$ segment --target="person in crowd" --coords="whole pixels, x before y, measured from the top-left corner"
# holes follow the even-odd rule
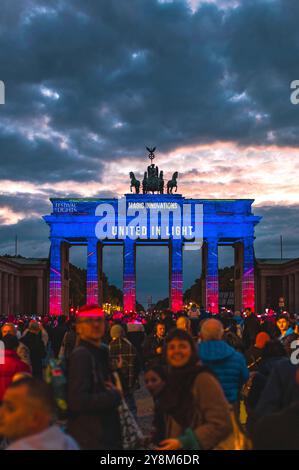
[[[151,366],[145,370],[144,377],[145,386],[155,403],[165,386],[167,381],[166,367],[161,366],[157,365],[158,366]]]
[[[267,377],[269,376],[274,366],[282,359],[287,357],[287,353],[284,347],[278,339],[273,339],[266,342],[262,351],[262,355],[260,363],[258,365],[257,372]]]
[[[113,383],[109,374],[109,351],[106,345],[101,344],[105,331],[105,325],[103,313],[97,306],[85,306],[79,310],[76,322],[76,329],[79,336],[79,343],[72,353],[69,361],[68,384],[68,399],[69,413],[68,428],[69,432],[79,444],[82,449],[97,450],[121,449],[121,433],[118,407],[121,401],[121,393]]]
[[[77,443],[69,436],[61,431],[57,425],[52,425],[55,414],[55,401],[53,397],[51,388],[43,382],[33,378],[23,378],[10,384],[4,395],[2,405],[0,409],[0,435],[3,435],[10,443],[6,450],[79,450]]]
[[[58,323],[56,327],[52,329],[51,342],[53,353],[55,358],[57,358],[62,344],[63,339],[67,331],[66,318],[65,316],[59,316],[57,321]]]
[[[262,353],[266,343],[270,341],[270,337],[267,333],[263,332],[259,332],[256,337],[255,344],[253,345],[246,351],[245,355],[247,363],[248,368],[251,372],[257,370],[259,364],[262,359]]]
[[[71,321],[69,326],[69,330],[65,333],[59,353],[59,358],[64,358],[67,364],[68,364],[71,354],[78,342],[78,336],[76,332],[76,326],[74,321]]]
[[[190,319],[186,316],[184,315],[180,315],[177,319],[176,323],[176,327],[177,329],[181,329],[192,335],[191,327],[191,323]]]
[[[255,417],[258,419],[271,413],[279,412],[289,405],[299,400],[299,387],[296,380],[297,365],[291,363],[290,359],[287,357],[283,357],[276,362],[273,366],[270,374],[263,389],[255,409]]]
[[[238,351],[243,354],[244,352],[244,346],[241,338],[238,336],[237,331],[237,325],[234,319],[227,319],[224,323],[223,318],[219,318],[224,327],[223,339],[226,343],[237,351]]]
[[[2,400],[6,390],[12,381],[16,374],[24,373],[31,374],[31,367],[20,359],[17,353],[19,342],[16,336],[8,334],[6,334],[3,339],[4,347],[4,361],[3,365],[0,361],[0,401]]]
[[[172,312],[169,310],[163,310],[161,313],[160,319],[163,324],[164,322],[166,334],[170,331],[175,327],[175,322],[173,321]]]
[[[49,341],[49,336],[47,331],[44,327],[43,323],[41,321],[39,324],[40,328],[40,332],[42,340],[46,349],[47,349]]]
[[[240,311],[238,310],[236,310],[233,317],[237,325],[240,326],[241,330],[242,330],[244,324],[244,320]]]
[[[293,328],[290,325],[290,320],[288,315],[283,314],[278,317],[276,323],[280,333],[279,339],[286,349],[286,350],[290,357],[292,351],[291,346],[293,341],[297,339],[298,339],[298,337],[295,332]]]
[[[32,373],[34,377],[38,378],[42,378],[43,374],[43,360],[46,355],[46,350],[43,342],[41,336],[40,326],[38,322],[32,319],[29,324],[28,330],[22,338],[22,342],[27,346],[30,352],[30,355],[32,367]]]
[[[299,429],[298,425],[299,419],[299,399],[290,405],[282,409],[281,411],[268,414],[262,418],[256,423],[253,434],[253,446],[254,450],[299,450]],[[297,367],[295,378],[299,389],[299,370]]]
[[[198,336],[199,325],[200,319],[199,321],[200,312],[196,305],[196,304],[193,303],[190,308],[188,312],[188,316],[190,320],[191,325],[190,325],[193,338]]]
[[[253,425],[256,419],[255,409],[258,403],[263,390],[264,389],[271,372],[273,368],[278,362],[287,357],[287,354],[285,349],[278,339],[266,341],[266,343],[261,351],[261,358],[251,372],[250,379],[245,387],[246,395],[244,398],[248,418],[247,419],[246,427],[249,433],[252,434]]]
[[[141,369],[136,349],[125,336],[125,333],[121,325],[117,324],[112,326],[110,331],[111,341],[109,347],[111,369],[119,373],[124,396],[129,408],[135,417],[137,416],[137,408],[134,393],[138,387],[139,383],[138,382],[139,374]]]
[[[214,319],[208,319],[203,322],[201,326],[200,335],[201,342],[199,343],[198,352],[201,361],[210,368],[218,379],[222,387],[226,397],[229,403],[237,408],[239,400],[239,394],[243,384],[249,379],[249,374],[244,356],[231,347],[222,339],[224,331],[222,323],[218,320]]]
[[[255,314],[252,311],[249,307],[245,309],[244,316],[244,322],[243,335],[242,337],[245,349],[249,349],[255,342],[256,337],[260,330],[260,326],[259,321]]]
[[[165,325],[160,320],[156,325],[154,334],[146,337],[143,345],[143,354],[146,367],[149,367],[149,365],[155,365],[163,363],[163,349],[165,342]]]
[[[199,312],[200,313],[199,318],[201,323],[202,321],[211,317],[211,314],[205,310],[204,306],[200,306],[200,309]]]
[[[19,357],[21,361],[25,362],[31,369],[31,364],[30,353],[29,349],[23,342],[21,337],[20,337],[18,345],[16,352]],[[2,338],[9,334],[14,336],[17,337],[17,331],[15,325],[12,323],[4,323],[4,324],[1,329]]]
[[[153,401],[154,407],[154,415],[152,425],[151,434],[149,438],[150,443],[154,442],[156,437],[156,430],[160,428],[160,423],[155,421],[157,417],[156,408],[158,407],[159,399],[166,385],[167,379],[167,371],[166,366],[164,366],[155,365],[145,370],[144,376],[144,380],[145,386],[151,397]],[[160,437],[163,438],[163,436]]]
[[[204,367],[200,364],[193,339],[187,332],[181,329],[174,329],[166,338],[166,355],[169,372],[167,383],[162,392],[156,410],[155,422],[157,426],[155,440],[157,444],[156,450],[199,449],[213,449],[231,433],[232,429],[228,403],[216,378]]]
[[[279,297],[277,306],[276,306],[275,310],[278,315],[285,314],[285,313],[287,310],[286,302],[284,297]]]

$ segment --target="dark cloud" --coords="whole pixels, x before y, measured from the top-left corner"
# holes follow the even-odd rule
[[[59,144],[55,143],[54,137],[45,138],[37,137],[31,140],[16,132],[0,132],[1,163],[0,170],[0,178],[10,180],[36,182],[40,183],[47,182],[55,182],[63,180],[76,180],[80,181],[101,180],[101,161],[92,161],[75,152],[60,148]]]
[[[299,237],[299,221],[298,217],[299,209],[299,205],[287,206],[279,206],[267,206],[255,208],[254,212],[263,217],[261,221],[256,228],[256,238],[255,245],[256,257],[261,258],[271,258],[280,257],[280,234],[283,238],[283,258],[292,258],[299,257],[299,245],[298,241]]]
[[[201,4],[193,15],[187,2],[179,1],[161,3],[156,0],[132,0],[121,5],[118,0],[98,0],[48,1],[4,2],[0,43],[1,78],[6,82],[7,104],[0,110],[13,130],[9,136],[3,135],[1,161],[7,163],[7,145],[11,151],[10,162],[6,167],[5,175],[15,178],[20,171],[20,160],[27,162],[22,175],[30,180],[87,179],[97,163],[127,155],[140,155],[146,143],[155,142],[162,151],[181,145],[220,140],[233,140],[243,143],[266,143],[269,131],[277,144],[298,145],[298,108],[290,104],[290,81],[298,77],[298,29],[299,5],[291,0],[253,0],[240,2],[239,7],[225,10],[218,8],[216,4]],[[34,143],[19,135],[22,128],[32,126],[31,120],[42,121],[46,115],[49,119],[49,129],[61,135],[46,141],[36,135]],[[62,137],[69,138],[69,149],[59,147]],[[80,154],[85,168],[78,170],[77,160]]]

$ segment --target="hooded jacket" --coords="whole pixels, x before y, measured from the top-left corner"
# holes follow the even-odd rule
[[[245,359],[242,354],[238,352],[222,340],[209,340],[200,343],[198,348],[199,356],[202,362],[212,370],[218,379],[222,387],[228,402],[232,404],[238,401],[240,389],[250,376],[247,368]]]

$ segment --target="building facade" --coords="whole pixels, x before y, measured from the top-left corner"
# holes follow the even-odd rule
[[[255,283],[256,287],[256,306],[258,311],[261,312],[267,307],[276,308],[278,304],[279,297],[284,297],[287,310],[292,313],[299,313],[299,258],[295,259],[256,259],[256,279]]]
[[[0,259],[0,315],[33,314],[43,315],[48,313],[49,297],[48,287],[49,283],[48,259],[24,258],[19,256],[15,257],[1,256]]]

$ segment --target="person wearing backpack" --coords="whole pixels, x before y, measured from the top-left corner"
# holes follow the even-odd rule
[[[68,432],[79,444],[82,449],[95,450],[106,450],[121,449],[121,430],[118,409],[121,399],[121,393],[112,382],[109,372],[109,351],[106,345],[101,343],[105,332],[104,314],[98,306],[81,307],[76,320],[76,329],[79,336],[79,343],[70,356],[68,371]]]

